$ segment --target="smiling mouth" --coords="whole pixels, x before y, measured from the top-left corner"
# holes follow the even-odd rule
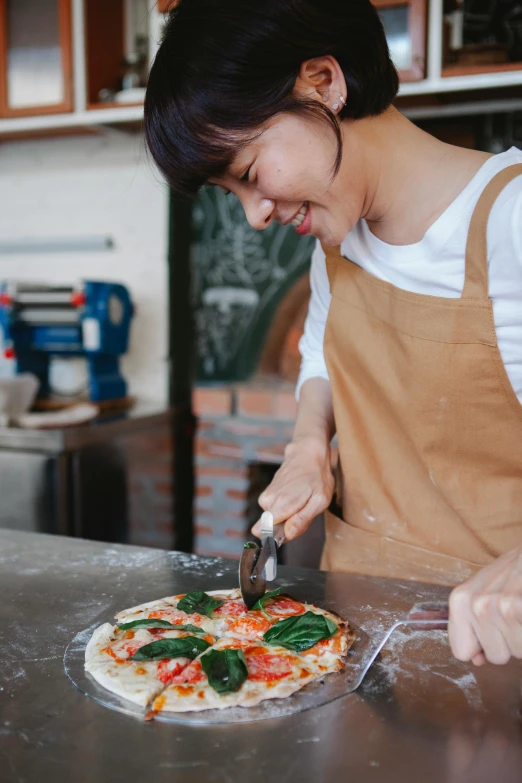
[[[302,224],[305,218],[308,207],[308,202],[304,202],[304,203],[300,210],[294,218],[290,221],[291,225],[295,227],[295,228],[299,228]]]

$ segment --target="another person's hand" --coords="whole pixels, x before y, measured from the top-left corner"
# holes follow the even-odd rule
[[[473,577],[453,590],[450,597],[449,639],[452,650],[457,659],[480,665],[487,661],[497,664],[504,664],[512,657],[522,659],[522,546],[509,551],[481,570]]]
[[[259,497],[259,504],[263,510],[273,512],[275,525],[285,522],[285,536],[287,540],[295,539],[306,530],[316,516],[324,511],[330,503],[334,489],[334,481],[332,473],[330,449],[320,445],[315,439],[309,438],[290,443],[285,450],[285,459],[270,484]],[[260,535],[260,522],[251,529],[254,535]]]

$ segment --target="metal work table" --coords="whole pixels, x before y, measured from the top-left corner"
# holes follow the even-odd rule
[[[172,434],[177,415],[173,409],[164,408],[141,402],[126,410],[107,411],[91,421],[80,425],[47,429],[0,428],[0,528],[31,532],[54,533],[98,540],[126,542],[128,535],[130,511],[129,507],[128,477],[134,456],[147,438],[149,450],[154,451],[165,437]],[[178,538],[177,547],[184,548],[183,541]]]
[[[0,780],[4,783],[46,781],[57,783],[127,783],[139,780],[227,783],[243,782],[300,783],[356,780],[360,783],[487,783],[520,783],[522,776],[521,662],[502,667],[486,666],[477,670],[452,658],[444,631],[399,631],[358,691],[323,707],[287,717],[253,723],[208,726],[145,722],[104,708],[75,690],[63,671],[63,650],[77,632],[96,622],[110,621],[115,611],[147,600],[194,589],[213,589],[237,586],[237,564],[226,560],[0,529],[0,652]],[[380,635],[417,600],[439,600],[447,591],[433,586],[281,567],[277,583],[287,585],[290,593],[335,609],[369,633]]]
[[[79,425],[49,429],[26,429],[14,427],[0,427],[0,448],[40,452],[70,452],[86,446],[97,445],[120,436],[147,431],[151,426],[169,425],[173,414],[172,410],[145,403],[139,403],[127,409],[106,411],[93,420]]]

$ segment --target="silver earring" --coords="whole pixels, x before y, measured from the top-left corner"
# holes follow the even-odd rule
[[[339,107],[339,104],[338,103],[334,103],[332,107],[335,112]]]
[[[340,97],[340,101],[341,101],[344,106],[345,104],[345,100],[343,96],[342,95],[338,96]]]

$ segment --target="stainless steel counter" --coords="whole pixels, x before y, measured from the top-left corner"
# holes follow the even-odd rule
[[[521,664],[515,661],[505,667],[487,666],[476,670],[452,659],[444,631],[401,631],[391,642],[359,691],[321,708],[288,717],[249,724],[193,726],[155,722],[146,723],[102,707],[80,694],[69,682],[63,668],[63,650],[77,632],[97,621],[111,620],[115,611],[150,599],[198,588],[212,589],[236,586],[236,562],[89,541],[0,530],[0,649],[0,781],[71,783],[153,781],[298,783],[339,781],[421,783],[520,783],[522,776]],[[279,583],[287,585],[292,594],[332,607],[371,634],[380,634],[416,600],[438,600],[446,595],[443,588],[281,567]]]

